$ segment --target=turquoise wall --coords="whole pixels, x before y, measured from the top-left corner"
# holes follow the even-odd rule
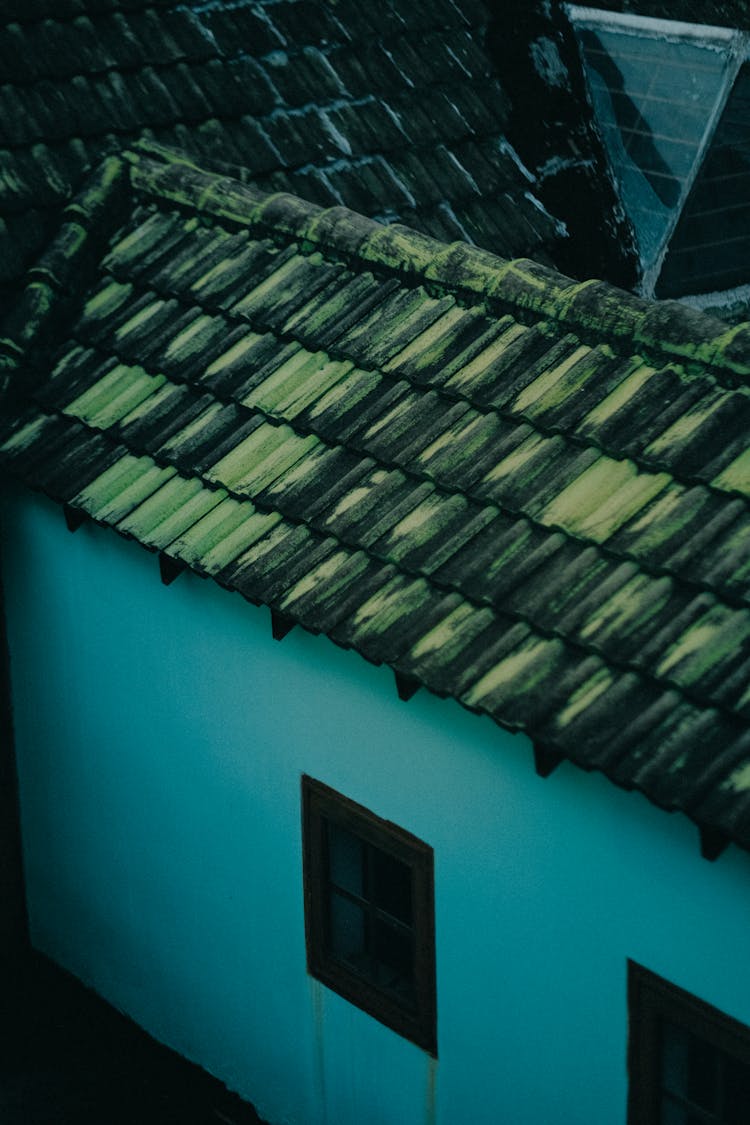
[[[268,612],[187,573],[163,588],[155,557],[110,532],[87,525],[71,536],[58,507],[32,495],[7,489],[3,508],[4,556],[29,905],[34,943],[152,1032],[250,1098],[274,1125],[542,1125],[622,1125],[625,1118],[626,958],[632,958],[749,1023],[750,856],[732,847],[714,865],[701,860],[694,826],[565,763],[546,781],[535,776],[529,742],[422,691],[406,705],[397,699],[391,674],[300,630],[273,642]],[[438,1062],[306,976],[301,875],[299,784],[304,771],[428,841],[435,851],[439,1058]]]

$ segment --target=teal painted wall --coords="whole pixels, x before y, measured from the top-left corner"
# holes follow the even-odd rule
[[[66,531],[60,509],[40,498],[8,489],[3,509],[5,573],[29,906],[34,943],[162,1039],[250,1098],[274,1125],[541,1125],[623,1125],[626,1093],[626,960],[629,956],[746,1022],[750,1022],[747,942],[750,931],[750,857],[733,847],[714,865],[701,859],[692,825],[565,763],[546,782],[535,776],[529,743],[422,691],[407,704],[397,701],[391,673],[299,630],[273,642],[268,613],[187,573],[164,589],[154,556],[100,528]],[[437,1062],[306,976],[302,903],[299,782],[305,771],[426,840],[435,850],[439,1058]]]

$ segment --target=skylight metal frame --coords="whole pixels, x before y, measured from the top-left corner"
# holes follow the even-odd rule
[[[621,13],[568,3],[565,7],[569,18],[573,24],[589,23],[593,26],[607,26],[619,30],[629,30],[638,35],[646,35],[653,38],[681,41],[689,38],[698,39],[702,44],[709,45],[712,41],[717,45],[727,43],[745,34],[735,29],[649,17],[631,13]]]
[[[629,13],[621,13],[568,3],[564,7],[573,27],[591,30],[603,29],[676,44],[688,42],[725,54],[726,66],[721,89],[710,112],[689,174],[685,179],[680,196],[673,209],[656,251],[648,262],[643,261],[643,273],[636,290],[643,296],[653,296],[672,239],[733,90],[742,65],[750,60],[750,33],[736,29],[655,18]],[[609,154],[604,148],[609,162]]]

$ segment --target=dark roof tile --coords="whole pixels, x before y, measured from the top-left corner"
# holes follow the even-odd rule
[[[374,17],[352,1],[332,9],[303,1],[186,7],[173,0],[100,0],[93,2],[35,0],[23,13],[23,24],[8,23],[0,32],[0,57],[5,51],[7,83],[0,91],[0,110],[13,180],[12,207],[20,212],[42,199],[27,166],[35,144],[58,147],[68,137],[64,175],[54,192],[67,198],[89,165],[138,135],[179,146],[217,167],[233,168],[246,179],[262,177],[272,190],[301,191],[324,203],[340,203],[391,219],[405,216],[435,235],[479,238],[495,248],[516,250],[532,251],[559,238],[553,223],[539,209],[532,215],[522,199],[528,185],[517,165],[499,149],[499,83],[487,75],[487,60],[481,42],[488,16],[479,6],[467,14],[452,3],[388,4]],[[493,134],[481,188],[472,170],[441,152],[429,167],[430,151],[488,130]],[[519,207],[515,227],[501,206],[461,216],[467,197],[480,190],[495,198],[501,184]],[[10,264],[14,248],[7,246],[0,257]],[[56,157],[45,153],[45,166],[56,165]],[[420,149],[410,161],[408,149]]]

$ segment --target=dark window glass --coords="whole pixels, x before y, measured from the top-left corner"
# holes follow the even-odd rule
[[[306,776],[303,780],[303,801],[306,923],[309,972],[396,1031],[436,1054],[433,871],[432,850],[417,838]]]
[[[344,896],[333,892],[330,899],[330,916],[331,920],[330,943],[333,954],[352,967],[361,971],[364,967],[364,960],[367,947],[365,919],[365,914],[362,908]]]
[[[373,847],[370,852],[369,876],[369,890],[373,903],[408,925],[412,922],[411,888],[411,870],[407,864]]]
[[[364,850],[361,841],[350,832],[334,823],[328,823],[328,830],[330,879],[337,886],[359,896],[363,894],[363,862]]]
[[[750,1120],[750,1064],[744,1064],[728,1056],[724,1061],[723,1078],[725,1100],[724,1111],[726,1125],[747,1125]]]
[[[664,1023],[662,1027],[662,1083],[665,1090],[678,1096],[682,1101],[691,1103],[692,1107],[716,1110],[718,1102],[718,1052],[708,1044],[680,1028]]]
[[[691,293],[708,293],[736,286],[747,282],[750,253],[750,66],[742,67],[673,236],[656,289],[657,296],[663,297]]]

